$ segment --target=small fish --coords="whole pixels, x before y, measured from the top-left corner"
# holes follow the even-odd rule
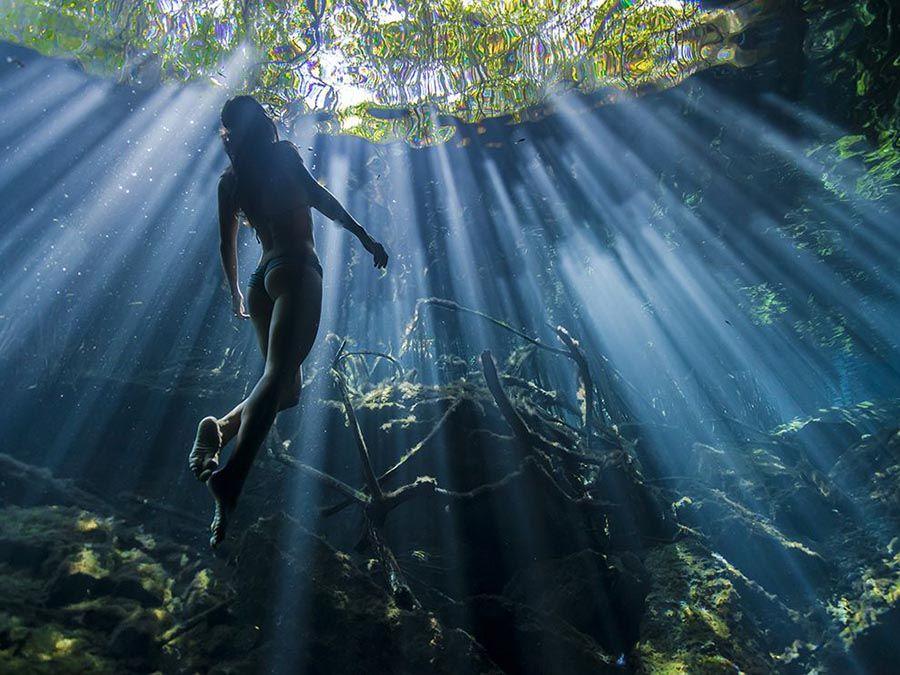
[[[7,64],[12,64],[20,68],[25,68],[25,63],[18,59],[7,55],[6,60]]]

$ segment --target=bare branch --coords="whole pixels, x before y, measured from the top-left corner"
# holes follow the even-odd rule
[[[502,386],[499,379],[493,357],[489,350],[485,350],[481,356],[484,377],[489,390],[499,410],[517,438],[530,451],[534,451],[540,443],[535,434],[530,430],[512,404]]]
[[[391,477],[399,468],[413,457],[428,443],[436,436],[439,430],[463,400],[457,397],[435,424],[425,437],[401,456],[396,463],[379,476],[379,481],[384,481]]]
[[[333,369],[333,373],[341,395],[347,420],[358,449],[366,482],[373,499],[378,500],[382,499],[382,491],[372,466],[370,456],[349,396],[344,379],[338,370]]]
[[[594,413],[594,406],[595,388],[587,359],[579,344],[562,325],[556,327],[557,336],[568,350],[572,359],[576,364],[581,385],[583,400],[582,421],[582,429],[585,439],[585,446],[589,451],[592,434],[592,421]]]
[[[233,603],[237,596],[232,595],[228,597],[205,610],[199,613],[182,623],[175,625],[163,634],[158,642],[158,646],[165,646],[186,633],[201,623],[210,616],[226,608]]]
[[[545,350],[562,355],[569,356],[566,351],[546,344],[513,327],[508,323],[477,310],[462,306],[451,300],[434,297],[420,298],[417,302],[414,317],[418,317],[420,307],[426,305],[474,315],[479,317],[497,326],[514,334],[529,343]],[[407,333],[411,332],[415,322],[415,319],[407,329]]]
[[[286,453],[271,453],[274,458],[283,463],[310,475],[326,485],[345,495],[348,499],[347,504],[356,503],[365,506],[371,502],[371,498],[366,494],[354,488],[340,480],[313,467],[298,461]]]
[[[458,407],[462,400],[457,398],[453,402],[435,424],[426,436],[401,456],[397,462],[378,477],[379,484],[391,478],[401,466],[417,454],[436,434],[450,416],[454,410]],[[324,517],[328,517],[341,511],[353,502],[349,500],[345,500],[338,503],[320,510],[320,514]]]

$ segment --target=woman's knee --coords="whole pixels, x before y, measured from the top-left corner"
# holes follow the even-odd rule
[[[302,386],[302,371],[298,368],[281,394],[279,405],[279,411],[285,410],[294,407],[299,403]]]
[[[295,407],[299,404],[300,398],[300,391],[292,390],[283,393],[279,403],[279,412]]]
[[[282,399],[286,386],[285,378],[277,373],[265,373],[260,379],[250,397],[250,402],[275,402],[279,403]]]
[[[278,412],[298,405],[300,398],[300,388],[299,383],[295,377],[289,377],[277,372],[269,374],[264,374],[260,380],[256,390],[257,398],[262,401],[276,401]]]

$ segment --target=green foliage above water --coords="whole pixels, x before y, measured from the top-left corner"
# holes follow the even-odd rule
[[[831,89],[830,95],[839,97],[846,103],[837,109],[846,109],[847,122],[864,133],[850,134],[814,150],[814,155],[832,166],[822,177],[823,185],[841,198],[849,197],[839,186],[843,162],[853,159],[863,162],[867,170],[866,174],[858,178],[855,186],[857,195],[870,200],[880,199],[900,186],[900,71],[896,40],[898,17],[892,4],[863,0],[835,5],[817,0],[807,0],[803,6],[810,14],[810,28],[805,46],[806,55],[821,69],[820,76]]]
[[[760,14],[759,2],[743,3],[739,9],[706,10],[691,0],[541,0],[534,2],[479,0],[360,1],[287,3],[270,1],[206,0],[144,0],[140,2],[72,0],[60,3],[21,0],[5,3],[0,10],[0,37],[51,55],[74,56],[92,70],[128,81],[187,80],[203,77],[234,90],[251,90],[285,118],[312,111],[325,113],[324,129],[380,141],[401,138],[420,146],[444,141],[454,134],[449,115],[469,123],[507,114],[517,118],[544,101],[550,91],[574,86],[586,91],[631,91],[670,86],[703,69],[720,64],[744,65],[750,58],[735,45],[736,37]]]

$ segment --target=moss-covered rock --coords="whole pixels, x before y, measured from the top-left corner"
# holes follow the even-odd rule
[[[287,640],[271,655],[281,667],[315,673],[386,672],[401,673],[481,673],[498,672],[479,645],[463,633],[443,626],[435,616],[426,611],[401,609],[369,575],[354,564],[349,556],[336,550],[288,516],[281,515],[260,520],[245,532],[234,555],[240,598],[241,613],[259,626],[265,639],[283,639],[287,636],[303,636],[303,640]]]
[[[634,659],[640,672],[665,674],[696,673],[773,672],[779,665],[772,655],[782,651],[803,633],[796,617],[773,596],[748,579],[723,558],[695,542],[685,541],[656,548],[644,560],[652,580],[639,641],[634,650]]]
[[[589,549],[563,558],[538,562],[515,575],[504,589],[504,597],[558,617],[594,640],[609,653],[617,655],[627,652],[637,639],[639,623],[644,610],[644,598],[647,592],[648,575],[637,555],[627,553],[621,557],[607,556]]]
[[[181,577],[182,564],[196,563],[203,555],[170,542],[158,542],[139,527],[130,526],[118,519],[70,506],[40,506],[22,507],[9,505],[0,510],[0,582],[5,590],[0,606],[0,663],[4,672],[102,673],[178,671],[179,655],[165,639],[166,632],[185,619],[184,608],[205,591],[205,603],[216,602],[213,588],[199,589]]]

